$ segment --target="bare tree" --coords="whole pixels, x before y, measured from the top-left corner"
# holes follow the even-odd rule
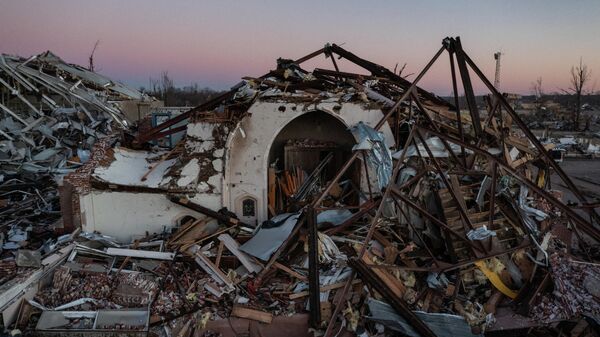
[[[531,90],[534,95],[535,95],[536,101],[539,101],[544,95],[542,83],[542,77],[538,77],[535,82],[532,82],[531,86]]]
[[[533,95],[534,93],[535,98],[534,102],[535,112],[538,117],[541,117],[540,113],[541,114],[543,110],[542,107],[543,103],[542,99],[544,95],[542,83],[542,77],[538,77],[535,82],[531,82],[531,91]]]
[[[155,95],[158,93],[158,80],[153,78],[154,77],[149,77],[149,89],[152,94]]]
[[[174,88],[174,83],[172,79],[169,75],[168,72],[169,71],[163,71],[161,74],[160,85],[163,93],[168,91]]]
[[[414,73],[410,73],[406,75],[404,75],[402,74],[405,69],[407,65],[406,61],[399,70],[398,68],[399,64],[400,63],[396,63],[395,67],[393,72],[398,75],[398,76],[403,78],[407,78],[410,76],[414,75]]]
[[[161,73],[160,84],[160,88],[162,99],[164,103],[164,104],[168,106],[171,102],[172,105],[171,99],[170,99],[175,89],[173,80],[169,77],[168,72],[169,71],[164,71]]]
[[[575,114],[574,118],[575,122],[574,128],[576,131],[579,127],[579,123],[581,110],[581,97],[586,91],[587,93],[586,87],[591,79],[591,69],[588,68],[587,65],[583,64],[582,58],[580,58],[580,62],[578,66],[572,66],[571,69],[570,87],[566,90],[563,89],[563,92],[575,95],[576,103],[574,112]]]
[[[148,87],[145,92],[154,97],[163,101],[166,106],[196,106],[224,93],[223,91],[217,91],[207,87],[201,88],[198,83],[192,83],[188,86],[179,87],[175,87],[174,82],[167,71],[162,71],[158,77],[159,78],[149,77]]]
[[[91,71],[94,71],[94,54],[96,50],[100,43],[100,42],[99,38],[95,43],[93,48],[89,57],[89,65],[88,69]]]

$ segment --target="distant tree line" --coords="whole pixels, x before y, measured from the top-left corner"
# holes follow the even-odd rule
[[[600,107],[600,91],[596,91],[596,82],[592,82],[592,70],[584,63],[581,57],[578,65],[573,65],[570,70],[569,83],[569,87],[565,89],[561,88],[553,93],[548,93],[544,91],[542,77],[538,77],[535,81],[531,83],[531,95],[523,95],[520,100],[522,102],[530,102],[535,103],[537,112],[542,112],[544,103],[548,100],[555,102],[566,108],[571,114],[571,128],[575,131],[580,130],[581,126],[581,116],[585,105],[596,108]],[[458,99],[460,107],[464,109],[467,105],[465,96],[461,95]],[[485,106],[484,96],[476,96],[476,102],[479,107]],[[586,116],[584,129],[589,129],[590,116]],[[454,97],[442,97],[450,103],[454,103]]]
[[[163,71],[159,78],[149,78],[149,88],[141,87],[140,90],[141,91],[162,101],[163,101],[165,106],[197,106],[223,93],[225,91],[217,91],[207,87],[200,88],[197,83],[190,84],[189,86],[179,87],[175,87],[173,79],[169,76],[168,71]]]

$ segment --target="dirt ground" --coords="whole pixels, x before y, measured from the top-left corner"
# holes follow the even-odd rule
[[[560,165],[591,203],[595,200],[600,200],[600,160],[581,160],[576,159],[572,160],[564,160]],[[551,178],[552,186],[553,189],[565,190],[566,186],[562,182],[557,174],[553,174]],[[576,202],[577,198],[573,195],[569,193],[565,193],[564,200],[566,202],[571,201]]]

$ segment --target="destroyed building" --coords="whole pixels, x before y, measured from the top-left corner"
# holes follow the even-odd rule
[[[0,183],[3,194],[3,211],[1,216],[3,230],[24,224],[29,225],[38,220],[59,230],[63,226],[62,221],[54,222],[60,215],[57,185],[61,184],[62,176],[77,169],[89,159],[91,150],[97,140],[130,129],[135,111],[139,112],[142,106],[147,107],[159,104],[156,100],[136,90],[79,66],[67,63],[51,52],[47,52],[27,58],[0,54],[0,110],[2,114],[0,121]]]
[[[4,290],[28,278],[33,280],[40,275],[26,267],[40,267],[41,257],[45,257],[57,249],[57,237],[64,232],[59,195],[59,189],[64,175],[81,167],[90,158],[90,151],[97,141],[131,128],[132,119],[139,110],[161,103],[134,89],[77,65],[67,63],[49,51],[29,58],[0,54],[0,255],[0,282]],[[11,297],[5,291],[0,302],[5,325],[14,313],[14,305],[10,306]],[[25,267],[16,279],[14,277],[21,267]]]
[[[5,302],[12,305],[12,313],[4,313],[5,326],[47,336],[83,333],[167,336],[311,336],[394,336],[549,335],[596,336],[600,310],[600,257],[596,205],[588,201],[548,153],[552,144],[542,145],[461,47],[460,38],[445,38],[438,52],[412,82],[333,43],[298,60],[278,59],[276,69],[260,77],[247,77],[226,93],[149,130],[108,135],[95,143],[87,162],[65,176],[61,193],[63,230],[73,233],[60,238],[51,253],[41,252],[40,263],[30,267],[40,276],[8,289]],[[450,103],[416,85],[442,56],[448,58],[455,99]],[[490,91],[485,112],[477,109],[472,82],[479,79]],[[171,148],[157,148],[152,141],[184,131],[186,135]],[[333,69],[303,69],[303,63],[318,56],[330,60]],[[364,68],[363,74],[341,71],[342,61]],[[562,197],[567,191],[579,199],[578,207],[567,206]],[[550,177],[555,173],[568,190],[553,190]],[[458,106],[459,83],[466,96],[467,106]],[[35,260],[18,251],[16,260]]]

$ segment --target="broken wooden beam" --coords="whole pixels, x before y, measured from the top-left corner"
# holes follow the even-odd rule
[[[318,328],[321,320],[320,309],[320,293],[319,289],[320,285],[319,278],[318,243],[317,215],[313,206],[309,206],[307,210],[306,216],[308,231],[308,242],[309,282],[309,294],[310,316],[310,325],[314,328]]]
[[[234,305],[231,312],[231,316],[249,319],[269,324],[273,321],[273,315],[270,313],[249,308],[240,306],[238,305]]]
[[[240,226],[253,227],[240,221],[240,220],[235,218],[215,211],[201,205],[193,202],[187,198],[182,198],[174,196],[168,196],[169,200],[177,204],[195,211],[201,213],[225,223],[231,225],[236,225]]]
[[[369,284],[386,299],[398,314],[405,318],[418,333],[426,337],[436,337],[435,333],[413,312],[405,301],[394,293],[365,263],[356,258],[352,258],[348,261],[353,269],[358,272],[364,282]]]
[[[195,254],[195,260],[197,264],[219,284],[227,287],[226,291],[233,290],[235,287],[234,283],[230,280],[228,276],[221,271],[218,266],[217,266],[204,255],[200,252],[198,247],[197,251]]]
[[[341,288],[345,286],[346,285],[346,281],[341,282],[322,286],[320,288],[320,292],[324,292]],[[289,299],[292,300],[308,296],[309,295],[309,291],[300,291],[302,292],[294,293],[289,295]],[[361,283],[361,280],[356,280],[352,281],[351,285],[353,285]]]
[[[273,266],[282,271],[283,271],[291,276],[296,278],[304,282],[308,282],[308,278],[305,276],[280,263],[279,262],[275,262],[274,261]]]

